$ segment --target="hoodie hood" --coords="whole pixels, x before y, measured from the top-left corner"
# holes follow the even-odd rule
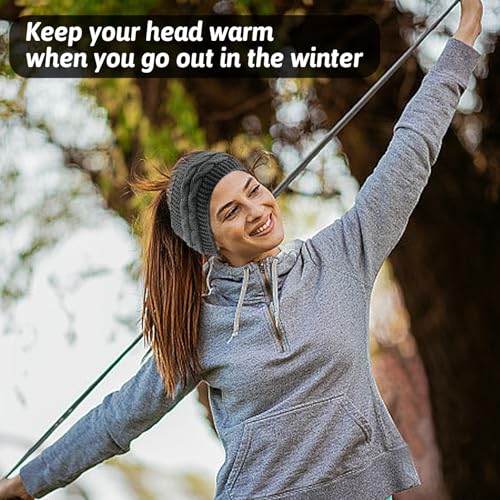
[[[303,241],[298,238],[280,246],[280,251],[277,255],[267,257],[258,262],[250,262],[242,266],[235,267],[222,260],[217,255],[210,258],[205,264],[203,269],[207,285],[207,292],[204,296],[205,300],[212,304],[221,304],[225,305],[236,304],[232,335],[227,339],[229,343],[239,332],[239,320],[242,307],[247,305],[272,301],[274,309],[274,317],[276,325],[279,321],[280,307],[279,301],[280,293],[283,283],[290,270],[296,262]]]

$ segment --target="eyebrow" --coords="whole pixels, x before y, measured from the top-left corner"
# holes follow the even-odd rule
[[[217,211],[216,216],[219,217],[224,210],[231,205],[234,201],[235,200],[232,200],[224,205]],[[243,191],[245,191],[248,187],[254,178],[250,176],[247,180],[243,188]]]

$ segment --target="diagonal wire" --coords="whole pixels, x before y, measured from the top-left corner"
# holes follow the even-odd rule
[[[329,131],[306,157],[273,191],[273,195],[276,197],[294,180],[302,173],[310,162],[314,159],[330,140],[334,138],[356,115],[366,104],[401,66],[428,35],[448,14],[461,0],[455,0],[440,17],[433,22],[419,37],[380,78]]]
[[[330,130],[298,166],[277,186],[273,192],[274,197],[279,196],[284,189],[303,172],[309,163],[314,159],[330,140],[334,138],[356,115],[402,65],[422,42],[426,38],[461,0],[455,0],[444,12],[440,17],[436,19],[381,77]],[[75,401],[28,451],[21,458],[4,477],[5,480],[40,447],[46,440],[92,391],[141,339],[143,333],[141,333]]]

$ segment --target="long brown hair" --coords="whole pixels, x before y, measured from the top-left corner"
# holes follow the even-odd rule
[[[152,166],[160,176],[156,179],[149,179],[133,174],[128,184],[134,193],[143,192],[153,192],[154,196],[142,214],[142,235],[144,290],[142,316],[141,320],[143,335],[146,341],[150,345],[165,387],[166,394],[173,398],[176,384],[180,381],[185,385],[190,377],[195,377],[201,370],[198,347],[202,301],[202,295],[206,290],[203,269],[206,257],[192,249],[174,233],[171,227],[170,212],[167,201],[167,192],[170,186],[171,174],[162,169]],[[246,166],[247,172],[255,177],[255,169],[274,156],[266,151],[260,151],[251,167]],[[189,153],[180,157],[172,168],[172,173],[181,160],[189,156]]]
[[[171,227],[169,207],[167,201],[167,193],[172,175],[154,166],[160,177],[155,179],[149,179],[133,174],[128,184],[134,193],[141,192],[154,192],[153,198],[142,214],[142,241],[144,288],[141,328],[146,342],[150,345],[168,396],[174,397],[176,384],[181,381],[186,386],[189,377],[195,377],[201,370],[198,348],[202,296],[204,292],[203,265],[206,259],[203,255],[190,248],[185,242],[174,233]],[[184,155],[174,164],[174,170]]]

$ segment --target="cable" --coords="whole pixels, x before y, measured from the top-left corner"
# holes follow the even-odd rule
[[[273,195],[276,197],[294,180],[319,153],[329,141],[341,131],[367,103],[401,66],[428,35],[449,13],[461,0],[455,0],[441,16],[429,26],[423,34],[418,38],[382,76],[330,130],[306,157],[273,191]]]

